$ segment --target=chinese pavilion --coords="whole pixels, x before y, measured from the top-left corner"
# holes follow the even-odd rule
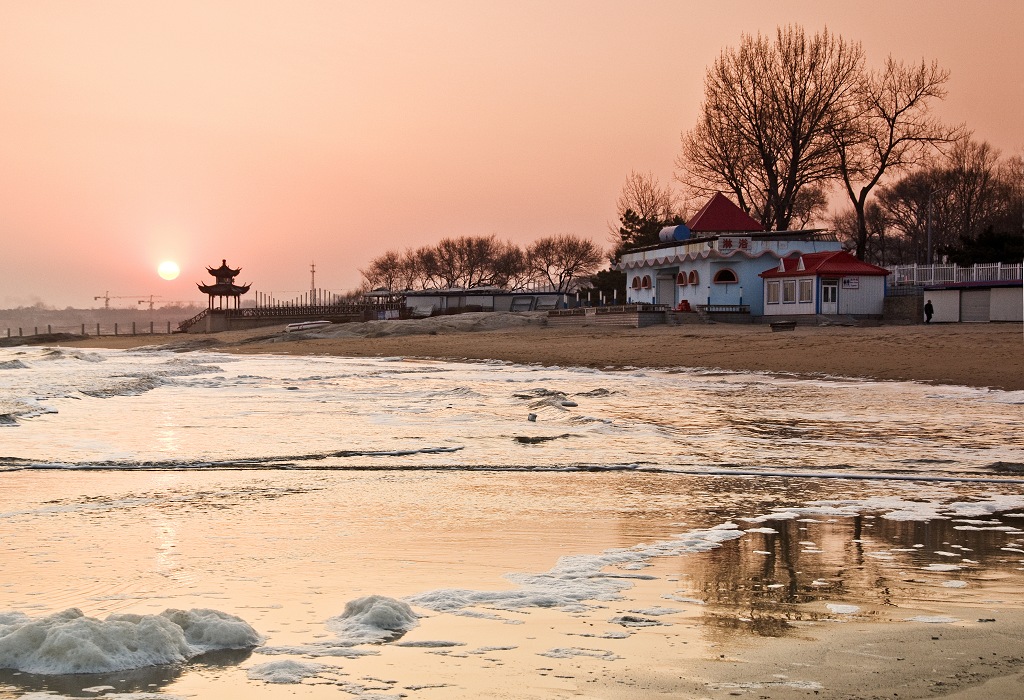
[[[249,291],[251,284],[236,285],[233,280],[240,272],[242,268],[234,269],[226,266],[226,260],[222,260],[222,265],[218,268],[207,267],[208,273],[215,277],[216,283],[211,285],[197,284],[200,290],[210,296],[208,309],[213,310],[215,297],[220,297],[220,309],[224,308],[224,298],[234,297],[234,308],[239,308],[241,295]]]

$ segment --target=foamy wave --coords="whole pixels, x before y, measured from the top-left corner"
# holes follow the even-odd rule
[[[304,655],[310,657],[338,657],[357,658],[361,656],[374,655],[375,651],[357,649],[353,647],[363,644],[380,644],[397,640],[419,624],[419,617],[408,604],[400,600],[380,595],[371,595],[349,601],[341,615],[326,620],[327,627],[337,635],[336,639],[305,645],[260,648],[260,653],[268,654]]]
[[[550,571],[537,574],[507,574],[506,578],[517,584],[517,588],[495,591],[485,591],[461,589],[440,589],[411,596],[405,599],[414,605],[438,612],[466,614],[469,608],[485,608],[511,611],[534,607],[549,608],[556,607],[569,612],[589,609],[588,601],[609,601],[619,599],[622,591],[632,587],[634,580],[646,580],[654,577],[637,574],[604,572],[605,567],[616,566],[624,570],[655,557],[674,556],[685,553],[705,551],[719,547],[722,542],[740,537],[744,532],[731,522],[713,528],[688,532],[670,540],[641,545],[628,549],[612,549],[596,555],[563,556]]]
[[[240,618],[211,609],[167,610],[158,615],[114,614],[103,620],[84,616],[80,610],[73,608],[46,617],[33,619],[19,612],[0,613],[0,667],[31,673],[56,675],[111,672],[164,664],[179,663],[209,651],[250,648],[262,643],[263,637]]]
[[[304,679],[316,677],[326,670],[334,670],[335,667],[327,666],[322,664],[289,660],[280,660],[257,665],[249,669],[247,673],[248,678],[252,680],[261,680],[268,683],[283,684],[294,684],[301,683]]]
[[[327,621],[327,627],[337,634],[340,640],[351,644],[378,643],[397,639],[419,624],[418,616],[406,602],[381,595],[372,595],[349,601],[341,615]]]

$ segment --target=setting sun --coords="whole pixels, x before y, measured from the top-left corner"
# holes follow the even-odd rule
[[[157,270],[160,277],[166,280],[172,280],[178,277],[180,273],[180,269],[177,263],[170,261],[165,261],[160,263]]]

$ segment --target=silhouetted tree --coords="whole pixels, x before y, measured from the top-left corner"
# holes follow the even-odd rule
[[[802,189],[836,177],[836,153],[830,133],[846,130],[840,121],[850,118],[863,66],[863,52],[860,43],[851,43],[825,30],[808,37],[800,26],[779,27],[774,37],[743,35],[738,49],[726,48],[707,72],[703,102],[697,125],[683,136],[682,152],[677,162],[683,174],[679,177],[690,190],[706,195],[722,189],[732,192],[739,206],[770,229],[785,230],[791,226]]]
[[[626,251],[659,243],[659,232],[666,226],[681,224],[685,222],[684,208],[680,202],[679,197],[668,185],[662,186],[656,177],[651,173],[640,173],[632,171],[623,186],[616,204],[618,225],[612,227],[612,240],[616,256]]]
[[[599,247],[588,239],[566,234],[544,238],[537,241],[528,248],[527,255],[531,268],[539,278],[548,282],[555,291],[564,293],[572,290],[576,280],[586,278],[594,273],[603,260],[603,254]]]
[[[881,70],[866,72],[858,80],[855,99],[844,104],[848,114],[832,123],[830,130],[838,157],[838,174],[856,215],[857,234],[854,240],[856,256],[865,260],[868,243],[867,198],[886,173],[903,170],[918,165],[934,146],[952,141],[958,137],[959,129],[944,126],[929,113],[932,101],[945,98],[949,72],[940,68],[937,62],[908,65],[896,61],[890,56]]]

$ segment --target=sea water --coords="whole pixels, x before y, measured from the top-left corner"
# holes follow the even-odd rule
[[[130,351],[30,348],[0,350],[0,669],[0,698],[32,693],[173,697],[177,692],[252,697],[283,686],[361,696],[446,697],[475,694],[464,679],[466,663],[492,682],[559,663],[635,664],[644,639],[698,618],[710,633],[782,634],[794,615],[844,619],[922,600],[1019,602],[1024,551],[1024,393],[918,384],[695,371],[620,371],[381,358],[243,356],[146,348]]]

